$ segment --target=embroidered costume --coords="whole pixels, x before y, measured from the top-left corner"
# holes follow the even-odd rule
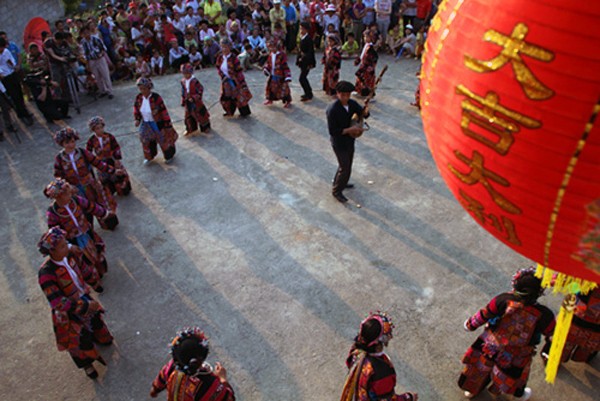
[[[92,166],[96,168],[98,171],[107,175],[114,175],[116,171],[114,167],[106,163],[86,149],[78,148],[73,148],[72,152],[68,153],[65,148],[55,157],[54,168],[54,176],[57,178],[62,178],[75,187],[76,187],[80,195],[86,197],[90,202],[98,203],[112,212],[116,213],[116,203],[111,192],[107,193],[103,191],[102,186],[96,178]],[[71,141],[80,139],[78,134],[73,128],[65,128],[58,132],[55,136],[56,143],[62,146]],[[105,227],[103,222],[99,221],[103,228],[115,228],[113,227]]]
[[[563,352],[562,361],[565,362],[569,360],[580,362],[590,362],[597,354],[600,349],[600,288],[599,286],[586,295],[578,295],[577,299],[577,303],[567,340]]]
[[[527,399],[531,396],[531,389],[526,388],[532,359],[542,334],[547,337],[551,335],[555,326],[554,316],[551,310],[536,301],[542,292],[541,281],[534,276],[535,268],[519,270],[513,278],[513,291],[496,296],[482,309],[465,322],[465,329],[472,331],[485,324],[484,331],[467,351],[462,360],[465,365],[458,382],[461,389],[466,390],[465,395],[470,398],[478,394],[489,385],[488,391],[493,394],[504,393]]]
[[[362,96],[367,96],[372,92],[375,85],[375,72],[378,59],[378,55],[373,44],[369,42],[365,44],[362,53],[355,61],[355,65],[358,65],[359,67],[355,74],[356,76],[356,91]]]
[[[199,328],[186,329],[173,339],[171,349],[172,359],[162,367],[152,384],[151,396],[155,397],[158,393],[167,389],[167,401],[235,401],[233,389],[227,381],[226,373],[218,363],[214,373],[211,367],[204,362],[208,354],[208,340]]]
[[[235,112],[238,108],[242,117],[251,114],[250,108],[248,104],[252,96],[245,79],[241,65],[236,56],[231,53],[226,56],[221,53],[217,57],[216,64],[217,70],[221,79],[221,91],[220,102],[225,112],[226,116],[232,116]]]
[[[65,233],[59,227],[54,227],[42,237],[38,246],[42,254],[50,255],[41,266],[38,273],[38,281],[52,309],[52,319],[58,350],[62,351],[66,350],[79,368],[85,368],[89,377],[94,378],[98,376],[92,364],[95,360],[105,364],[96,347],[95,343],[106,345],[112,344],[113,338],[102,318],[102,309],[90,310],[91,303],[96,302],[91,296],[88,284],[94,284],[95,272],[87,268],[75,254],[69,251],[64,252],[65,256],[60,260],[53,259],[59,241],[64,238]]]
[[[390,359],[382,350],[393,337],[392,332],[394,326],[390,319],[384,312],[373,313],[362,322],[360,331],[351,348],[346,362],[349,372],[342,392],[341,401],[417,401],[419,396],[415,393],[408,392],[401,394],[395,394],[396,372]]]
[[[290,104],[292,100],[291,93],[289,86],[289,81],[291,81],[291,72],[287,62],[287,57],[285,53],[280,51],[268,53],[269,54],[263,67],[264,74],[268,77],[265,89],[266,104],[269,104],[273,101],[282,100],[285,106]]]
[[[48,185],[44,191],[45,196],[54,200],[52,204],[47,210],[46,214],[48,227],[53,227],[58,226],[66,232],[65,237],[68,242],[79,247],[83,252],[83,262],[87,265],[92,266],[98,273],[101,278],[107,272],[107,263],[104,255],[105,245],[101,237],[94,231],[92,226],[86,217],[86,213],[92,214],[98,218],[103,219],[109,216],[109,212],[104,208],[98,204],[90,201],[86,198],[79,196],[71,196],[72,189],[67,182],[61,179],[57,179]],[[65,203],[60,205],[57,198],[66,197]]]
[[[188,134],[196,131],[199,127],[202,132],[208,132],[210,129],[210,115],[203,102],[203,93],[204,89],[200,81],[192,75],[193,71],[193,68],[189,63],[181,67],[182,72],[190,74],[189,78],[184,77],[181,81],[181,104],[185,109],[185,119],[186,131]]]
[[[341,65],[341,60],[342,60],[339,47],[337,44],[333,46],[328,46],[325,50],[322,60],[322,63],[324,67],[322,79],[323,89],[326,94],[333,96],[336,94],[335,88],[339,80]],[[338,39],[334,37],[333,41],[338,41]]]
[[[104,192],[113,199],[112,195],[116,193],[121,196],[128,195],[131,190],[131,186],[128,174],[122,163],[122,156],[120,146],[115,138],[112,134],[103,131],[102,136],[96,133],[89,138],[86,145],[86,149],[107,164],[120,171],[118,173],[112,174],[104,173],[100,171],[99,176]],[[87,122],[92,133],[97,126],[105,126],[104,118],[99,117],[94,117]],[[111,204],[111,210],[116,210],[116,203],[113,208]]]
[[[160,146],[166,162],[170,162],[175,155],[176,151],[175,143],[178,138],[178,134],[173,127],[171,121],[167,108],[161,96],[155,92],[151,92],[146,98],[142,93],[138,94],[134,102],[134,118],[139,124],[139,128],[140,140],[142,144],[145,160],[150,161],[157,155],[157,146]],[[151,90],[153,85],[149,78],[140,78],[137,82],[138,87],[145,87]]]

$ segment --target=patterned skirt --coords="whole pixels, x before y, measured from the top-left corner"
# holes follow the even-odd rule
[[[267,81],[265,89],[265,96],[267,100],[274,101],[281,100],[285,103],[292,102],[291,93],[288,82],[283,77],[275,76],[270,76]]]

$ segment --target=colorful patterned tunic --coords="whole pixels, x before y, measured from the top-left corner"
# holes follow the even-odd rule
[[[586,295],[579,295],[577,301],[576,309],[574,313],[573,319],[565,347],[563,353],[563,363],[570,359],[579,362],[589,362],[600,350],[600,287],[598,287]]]
[[[389,358],[384,352],[378,353],[366,353],[365,351],[357,349],[353,346],[346,361],[346,365],[350,369],[348,378],[345,385],[341,399],[343,401],[413,401],[416,397],[411,393],[395,394],[396,374],[394,367]]]
[[[112,134],[105,132],[102,138],[95,134],[90,137],[87,142],[86,149],[90,152],[94,154],[105,163],[114,167],[114,168],[122,171],[122,173],[116,174],[109,174],[99,171],[99,176],[105,192],[110,192],[110,198],[115,199],[111,196],[116,192],[119,195],[126,195],[130,192],[131,188],[129,177],[121,161],[122,157],[120,147],[116,139]],[[114,208],[111,205],[111,209],[116,211],[116,202]]]
[[[181,89],[182,93],[181,98],[181,104],[185,109],[185,122],[187,133],[197,131],[198,125],[203,133],[210,129],[210,115],[203,102],[203,93],[204,89],[200,81],[196,78],[192,77],[189,83],[189,93],[186,87],[186,80],[184,77],[181,82]]]
[[[503,393],[508,394],[513,394],[518,397],[522,395],[528,379],[532,358],[535,353],[535,347],[540,341],[541,334],[548,337],[552,334],[555,325],[554,316],[551,310],[541,304],[525,305],[518,297],[511,293],[503,293],[492,299],[489,304],[467,320],[466,326],[472,331],[487,323],[485,330],[467,351],[464,356],[462,361],[465,365],[458,382],[461,388],[475,395],[479,393],[488,385],[491,379],[492,384],[489,391],[495,394]]]
[[[375,75],[375,71],[378,59],[378,55],[372,43],[367,43],[360,56],[355,61],[355,65],[358,65],[359,67],[355,74],[356,76],[356,92],[363,96],[368,96],[374,88],[376,79]]]
[[[245,79],[241,65],[236,56],[231,53],[227,59],[227,63],[228,77],[224,74],[220,67],[223,63],[224,59],[224,55],[219,53],[215,64],[221,80],[221,93],[220,102],[227,115],[234,115],[236,108],[239,109],[242,116],[250,114],[250,110],[248,104],[252,96]]]
[[[220,380],[215,374],[209,373],[192,377],[176,370],[174,362],[171,360],[162,368],[152,384],[153,388],[158,392],[167,389],[168,395],[168,401],[236,401],[232,387],[227,382],[223,383]]]
[[[268,77],[265,89],[265,98],[270,101],[282,100],[285,103],[290,103],[292,100],[288,81],[291,80],[291,72],[287,62],[287,55],[283,52],[277,52],[275,55],[275,59],[273,63],[273,53],[270,52],[263,67],[263,70]]]
[[[141,122],[140,127],[140,140],[143,146],[144,156],[146,160],[152,160],[157,154],[157,143],[161,149],[165,158],[169,160],[175,155],[176,151],[175,145],[178,135],[172,125],[168,111],[162,98],[159,94],[152,92],[149,97],[150,107],[153,114],[154,122],[147,122],[142,118],[141,109],[143,98],[141,93],[137,95],[134,104],[134,119]]]
[[[336,94],[335,88],[339,80],[339,76],[341,67],[341,55],[338,45],[333,47],[328,47],[325,51],[322,60],[324,67],[322,79],[324,93],[332,96]]]
[[[74,254],[70,253],[65,259],[71,269],[76,274],[79,287],[75,282],[65,266],[48,258],[44,261],[38,273],[38,281],[52,309],[52,318],[54,330],[59,351],[67,350],[78,367],[83,368],[89,365],[95,360],[103,361],[94,343],[108,344],[112,342],[112,336],[104,323],[100,312],[88,313],[89,302],[93,300],[89,294],[89,288],[85,283],[96,285],[97,277],[92,269],[87,268]]]
[[[54,169],[54,176],[58,178],[62,178],[78,189],[81,196],[85,196],[89,201],[99,203],[104,206],[110,208],[110,203],[115,201],[104,197],[101,185],[97,181],[93,171],[92,166],[98,169],[100,172],[111,175],[115,173],[115,169],[95,156],[89,151],[77,147],[72,155],[67,154],[63,149],[55,158]]]
[[[91,214],[99,218],[105,217],[107,211],[103,207],[80,196],[74,196],[64,208],[60,206],[55,202],[49,207],[46,214],[47,218],[48,228],[58,226],[66,231],[67,242],[76,245],[83,250],[83,260],[84,264],[94,267],[98,273],[100,277],[107,272],[107,263],[104,255],[105,245],[102,239],[93,229],[90,223],[86,217],[86,213]]]

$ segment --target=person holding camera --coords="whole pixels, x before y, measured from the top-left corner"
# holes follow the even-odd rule
[[[106,96],[110,99],[113,99],[112,88],[112,84],[110,76],[108,57],[104,43],[99,38],[92,36],[89,27],[85,26],[81,29],[81,37],[82,35],[81,45],[83,49],[88,68],[95,76],[100,92],[100,97]]]
[[[64,32],[57,32],[54,36],[43,32],[41,37],[45,37],[43,45],[44,52],[47,56],[52,80],[58,83],[61,90],[61,98],[65,100],[69,100],[67,81],[67,73],[71,68],[70,63],[76,60],[76,56],[72,55],[69,47],[66,41],[68,34]]]
[[[69,113],[69,103],[60,94],[60,86],[58,82],[52,80],[50,76],[43,70],[37,73],[27,75],[24,81],[30,89],[31,93],[38,108],[45,118],[48,123],[52,123],[56,120],[70,119]]]
[[[8,43],[6,39],[0,36],[0,80],[5,88],[5,92],[10,98],[19,118],[23,120],[26,125],[31,126],[33,122],[32,116],[27,109],[25,105],[21,85],[21,80],[17,71],[18,65],[8,47]]]

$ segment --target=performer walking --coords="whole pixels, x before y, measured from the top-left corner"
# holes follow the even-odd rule
[[[231,52],[232,45],[230,40],[225,38],[220,40],[221,46],[221,53],[217,54],[216,64],[217,70],[221,78],[221,93],[220,102],[224,110],[224,116],[229,117],[233,116],[237,108],[243,118],[251,114],[250,108],[248,104],[252,96],[244,77],[243,70],[239,61],[235,55]]]
[[[139,128],[140,140],[143,146],[144,158],[144,165],[153,160],[157,154],[157,144],[161,148],[166,164],[171,163],[175,155],[176,151],[175,143],[178,138],[178,134],[173,127],[171,121],[167,108],[161,96],[153,91],[153,84],[150,78],[142,77],[137,80],[137,86],[140,92],[137,96],[134,102],[134,112],[135,126]]]
[[[341,66],[341,62],[340,41],[337,35],[329,35],[327,38],[327,45],[322,59],[322,63],[324,67],[322,79],[323,89],[327,95],[334,96],[337,94],[335,89],[338,82]]]
[[[265,105],[270,105],[277,100],[282,100],[284,104],[284,108],[290,108],[292,99],[289,84],[291,80],[291,72],[287,62],[287,57],[285,53],[279,50],[279,45],[277,41],[271,40],[268,45],[270,52],[263,67],[264,74],[268,77],[265,89]]]
[[[166,389],[168,401],[190,401],[199,400],[222,401],[235,401],[233,389],[228,382],[226,369],[218,362],[215,367],[214,372],[211,366],[205,361],[209,351],[208,339],[199,328],[192,328],[181,331],[172,341],[171,352],[172,358],[161,370],[153,382],[150,396],[154,398],[162,391]]]
[[[394,326],[390,318],[385,313],[377,312],[369,315],[361,324],[359,332],[354,341],[346,361],[349,372],[342,392],[341,401],[364,401],[379,400],[402,401],[418,401],[418,393],[407,392],[400,394],[395,394],[396,374],[393,364],[383,350],[393,337],[393,330]]]
[[[364,35],[364,44],[363,49],[359,57],[356,59],[354,64],[359,66],[359,67],[355,74],[356,76],[356,90],[360,96],[369,96],[374,89],[376,68],[378,59],[378,55],[373,43],[374,39],[374,33],[369,30],[365,30]]]
[[[577,362],[585,362],[590,363],[600,350],[600,286],[585,295],[578,294],[576,307],[570,329],[562,355],[562,362],[566,362],[570,360]],[[546,355],[549,350],[551,343],[549,341],[544,348]]]
[[[129,194],[131,190],[130,180],[127,172],[122,163],[122,156],[120,146],[116,139],[112,134],[105,131],[105,120],[99,116],[94,116],[88,122],[88,127],[93,134],[89,137],[85,148],[105,163],[114,167],[119,172],[114,174],[108,174],[100,171],[99,176],[101,182],[105,193],[110,194],[111,199],[114,199],[113,194],[116,193],[121,196],[125,196]],[[113,209],[111,205],[111,210],[116,210],[116,202]]]
[[[338,162],[338,168],[333,182],[332,193],[335,198],[340,202],[344,203],[349,200],[342,194],[344,189],[353,187],[349,182],[352,166],[354,152],[355,138],[362,134],[363,128],[359,126],[352,126],[352,115],[368,117],[369,114],[368,107],[363,108],[355,101],[350,99],[351,93],[356,88],[350,82],[344,81],[339,81],[336,87],[336,92],[337,100],[330,104],[326,111],[328,127],[332,147]]]
[[[94,267],[101,278],[107,270],[107,263],[104,255],[105,245],[103,240],[94,230],[85,214],[93,215],[102,220],[110,220],[116,217],[100,205],[90,201],[84,197],[75,195],[76,190],[66,181],[59,178],[47,185],[44,191],[44,195],[53,201],[51,205],[46,212],[48,227],[58,226],[66,232],[66,238],[68,242],[79,247],[83,252],[83,262]]]
[[[313,96],[312,88],[307,78],[311,68],[315,68],[316,63],[314,49],[314,43],[310,33],[310,23],[305,21],[300,24],[300,30],[301,38],[300,42],[299,53],[296,60],[296,64],[301,70],[299,81],[304,93],[301,97],[301,101],[305,102],[311,100]]]
[[[48,256],[38,271],[38,281],[52,309],[52,318],[57,345],[59,351],[68,351],[76,366],[84,370],[87,376],[94,380],[99,375],[93,365],[94,360],[106,365],[95,344],[106,345],[112,344],[113,338],[102,318],[103,309],[99,302],[92,298],[87,283],[93,282],[94,272],[89,270],[84,264],[80,263],[79,250],[68,244],[65,238],[66,233],[58,227],[52,227],[41,238],[37,246],[41,254]]]
[[[512,278],[513,291],[495,296],[486,306],[464,322],[465,330],[472,331],[485,324],[484,331],[467,351],[462,360],[465,366],[458,381],[459,387],[464,390],[467,399],[478,395],[486,386],[491,394],[511,394],[522,400],[528,400],[532,393],[530,388],[526,387],[533,355],[542,334],[547,338],[552,335],[555,324],[554,315],[551,310],[537,302],[543,291],[540,278],[535,277],[535,268],[519,269]]]
[[[115,215],[117,205],[111,192],[105,192],[95,176],[93,171],[92,166],[102,173],[111,176],[122,173],[122,171],[103,161],[88,150],[77,147],[76,141],[80,139],[77,131],[72,128],[68,127],[62,129],[56,133],[54,139],[57,144],[64,148],[55,158],[54,169],[54,176],[58,178],[63,178],[78,189],[80,195],[85,197],[92,202],[98,203]],[[118,223],[118,219],[114,219],[107,221],[99,220],[101,227],[110,230],[114,229]],[[91,224],[92,218],[88,216]]]
[[[181,66],[181,71],[183,75],[181,82],[181,104],[185,109],[185,119],[186,131],[184,135],[189,135],[194,132],[200,127],[201,132],[210,132],[210,115],[203,102],[203,93],[204,89],[201,83],[193,74],[194,69],[191,64],[187,63]]]

